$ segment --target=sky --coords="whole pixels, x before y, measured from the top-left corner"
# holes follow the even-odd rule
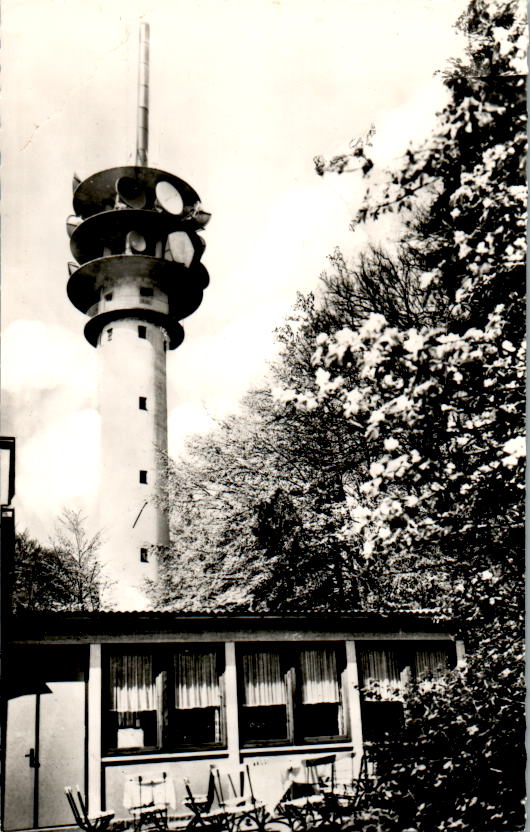
[[[64,219],[72,212],[72,174],[84,177],[104,168],[134,163],[139,20],[148,20],[151,31],[149,165],[177,174],[195,188],[212,218],[204,234],[207,246],[203,259],[212,280],[199,310],[183,322],[186,336],[182,347],[168,355],[169,451],[176,456],[190,433],[209,430],[216,420],[236,410],[241,396],[265,374],[275,349],[273,332],[293,307],[297,291],[313,291],[336,245],[349,259],[366,239],[366,231],[350,231],[350,221],[362,197],[363,183],[359,174],[316,176],[312,159],[318,153],[328,158],[347,151],[350,141],[364,135],[374,124],[373,159],[382,167],[397,165],[409,142],[427,136],[446,96],[440,76],[435,74],[463,45],[452,25],[465,6],[464,0],[105,0],[4,0],[2,8],[2,243],[1,266],[2,316],[2,434],[17,436],[16,523],[45,544],[63,507],[84,510],[90,527],[97,527],[98,453],[99,422],[96,391],[96,350],[83,339],[84,316],[69,303],[66,293],[69,248]],[[384,237],[391,229],[369,231]]]

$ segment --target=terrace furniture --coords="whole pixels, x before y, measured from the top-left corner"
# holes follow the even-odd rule
[[[184,782],[187,797],[184,801],[185,805],[192,813],[188,828],[206,828],[211,832],[225,832],[233,829],[233,814],[226,810],[219,795],[219,787],[216,781],[218,774],[216,767],[211,765],[210,768],[206,793],[193,793],[189,779],[185,777]],[[213,808],[215,800],[217,800],[217,807]]]
[[[114,812],[105,812],[89,815],[87,811],[87,807],[78,785],[65,787],[65,793],[76,823],[83,832],[105,832],[114,816]]]
[[[234,827],[240,832],[246,829],[258,830],[258,832],[265,832],[266,824],[272,819],[263,802],[258,800],[255,796],[248,764],[243,764],[225,774],[232,796],[225,797],[222,785],[222,773],[218,767],[214,771],[219,804],[232,814]]]
[[[175,805],[173,782],[167,777],[167,773],[163,771],[160,775],[142,774],[128,779],[125,787],[124,804],[128,807],[133,819],[133,826],[134,832],[138,832],[142,827],[165,832],[168,826],[168,808]]]
[[[291,797],[282,799],[278,808],[278,820],[289,826],[293,832],[305,832],[309,829],[323,825],[329,818],[326,801],[326,795],[333,792],[335,780],[335,770],[336,754],[301,759],[298,765],[293,765],[288,769],[286,781],[289,785],[288,791]],[[304,793],[296,797],[297,790]]]

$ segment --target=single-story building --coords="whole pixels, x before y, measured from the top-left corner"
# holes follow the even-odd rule
[[[439,623],[424,615],[313,615],[309,617],[268,615],[143,613],[47,613],[19,615],[8,624],[4,677],[7,681],[3,818],[5,831],[58,827],[73,824],[63,787],[77,783],[88,797],[90,812],[112,810],[118,818],[128,818],[127,785],[133,776],[165,771],[175,788],[175,812],[183,811],[184,777],[195,791],[204,793],[210,764],[234,768],[249,762],[257,793],[270,801],[281,789],[283,775],[292,763],[311,754],[353,752],[353,764],[358,767],[365,742],[396,730],[402,717],[401,687],[408,678],[419,681],[458,661],[464,647],[454,638],[449,621]]]

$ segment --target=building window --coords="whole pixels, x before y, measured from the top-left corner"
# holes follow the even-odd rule
[[[106,330],[107,337],[107,341],[111,341],[112,339],[113,330],[111,327]]]
[[[139,473],[139,482],[142,484],[147,484],[147,471],[145,470],[140,470]]]
[[[245,649],[240,652],[240,730],[242,742],[246,746],[295,743],[314,743],[348,738],[347,721],[344,707],[345,671],[346,666],[344,645],[315,645],[302,648],[292,646]]]
[[[164,352],[168,351],[167,350],[167,343],[164,339],[163,346]]]
[[[147,398],[143,396],[139,396],[139,409],[143,410],[147,410]]]
[[[139,753],[147,750],[170,751],[187,748],[219,747],[226,744],[224,714],[221,706],[224,668],[222,648],[215,644],[177,648],[156,648],[151,651],[110,655],[108,662],[107,706],[104,713],[105,749],[110,752]]]
[[[432,685],[433,680],[453,664],[454,648],[447,644],[414,642],[388,643],[362,642],[357,648],[363,731],[363,736],[366,741],[377,742],[396,737],[400,732],[403,725],[404,714],[403,707],[403,688],[409,681],[423,687]]]
[[[113,297],[113,292],[109,292],[104,295],[105,302],[106,301],[111,301]]]
[[[142,325],[138,325],[138,337],[144,339],[147,337],[147,330],[146,326]]]
[[[141,547],[140,550],[140,560],[143,564],[148,562],[148,549],[145,547]]]
[[[152,298],[154,294],[153,288],[149,287],[147,287],[141,286],[139,292],[140,292],[140,296],[146,298]]]

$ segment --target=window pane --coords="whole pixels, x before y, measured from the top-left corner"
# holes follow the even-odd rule
[[[398,657],[394,649],[388,648],[373,649],[369,648],[359,649],[361,677],[361,685],[364,689],[363,694],[365,701],[400,701],[402,697],[401,676]]]
[[[283,676],[281,672],[280,658],[277,653],[267,652],[257,652],[243,655],[244,699],[243,704],[250,707],[259,706],[286,705],[286,694]]]
[[[186,709],[220,707],[220,699],[219,680],[217,670],[217,655],[213,652],[199,652],[183,651],[174,655],[175,681],[175,704],[177,709]]]
[[[122,655],[111,657],[110,668],[111,710],[115,710],[121,713],[134,712],[156,709],[156,698],[153,674],[153,664],[151,655]]]
[[[217,652],[213,650],[183,650],[173,654],[173,664],[175,684],[175,716],[173,734],[174,742],[178,745],[201,745],[221,742],[221,695]]]
[[[124,749],[151,747],[157,744],[156,704],[157,700],[153,672],[153,661],[151,655],[130,655],[112,656],[110,660],[110,692],[109,747]]]
[[[300,656],[302,680],[302,702],[307,705],[323,703],[337,703],[341,700],[337,675],[337,666],[335,649],[330,648],[303,650]]]
[[[432,685],[432,680],[441,676],[449,668],[449,658],[447,648],[434,647],[432,648],[421,648],[416,650],[414,660],[414,678],[424,690],[428,688]]]
[[[402,729],[404,720],[403,715],[403,704],[398,701],[385,701],[362,701],[361,712],[363,736],[364,741],[371,742],[381,742],[386,739],[397,737]]]
[[[240,722],[241,739],[243,743],[276,742],[286,741],[288,735],[286,686],[279,653],[271,651],[252,651],[242,655],[242,672]]]
[[[297,734],[303,738],[329,738],[345,734],[341,696],[337,665],[337,655],[335,647],[321,647],[314,649],[305,649],[300,652],[301,704],[295,715]]]

